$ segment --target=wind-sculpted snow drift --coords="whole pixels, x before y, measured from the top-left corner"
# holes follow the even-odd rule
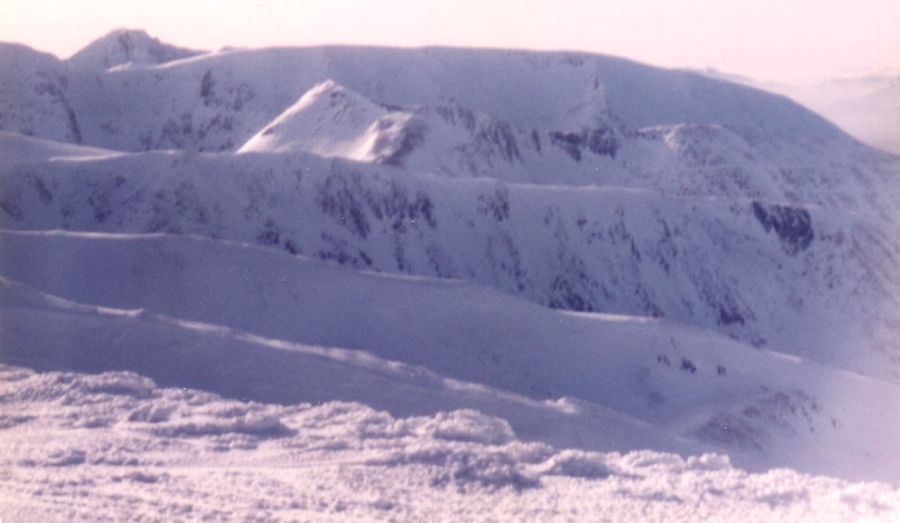
[[[131,519],[154,520],[189,519],[310,520],[392,519],[441,521],[484,520],[558,521],[587,518],[697,521],[712,518],[794,521],[888,520],[900,507],[900,494],[880,484],[854,484],[778,470],[754,476],[732,468],[726,457],[710,454],[689,458],[649,451],[622,454],[570,451],[518,440],[503,420],[464,410],[431,416],[398,419],[356,403],[303,404],[284,407],[229,400],[198,390],[157,387],[153,381],[130,372],[112,372],[92,375],[52,372],[38,374],[22,368],[4,366],[0,368],[0,414],[4,429],[0,464],[16,473],[0,477],[0,512],[15,521],[28,520],[119,520],[124,513]],[[22,412],[45,412],[41,417],[21,416]]]
[[[394,480],[403,476],[477,500],[499,499],[496,491],[542,492],[520,506],[497,507],[497,514],[529,519],[602,513],[601,507],[564,501],[550,512],[538,507],[576,485],[623,509],[612,518],[702,499],[717,513],[799,518],[815,504],[835,518],[889,515],[897,509],[895,493],[876,487],[850,495],[846,484],[803,476],[745,475],[721,459],[651,454],[664,473],[703,482],[744,475],[715,502],[689,485],[675,492],[646,484],[641,454],[594,454],[649,449],[682,454],[727,453],[738,466],[757,471],[778,465],[857,480],[898,481],[900,373],[900,159],[863,146],[824,120],[787,99],[689,72],[663,70],[600,55],[512,51],[330,47],[199,52],[166,45],[140,31],[116,31],[65,61],[13,44],[0,44],[0,340],[0,363],[6,363],[3,430],[9,435],[12,477],[3,477],[4,497],[30,483],[70,498],[41,479],[44,468],[98,477],[91,495],[140,483],[169,500],[170,516],[215,517],[219,502],[188,510],[180,492],[204,492],[193,475],[168,468],[203,447],[225,453],[188,459],[193,467],[224,466],[222,478],[252,466],[255,484],[294,475],[303,460],[335,483],[327,496],[286,507],[290,488],[242,511],[249,517],[310,517],[315,514],[413,519],[427,509],[430,493],[413,502]],[[355,441],[301,438],[306,418],[357,436]],[[389,489],[389,497],[347,506],[338,487],[362,481],[372,496]],[[61,514],[37,495],[17,512],[27,519]],[[49,427],[46,443],[57,450],[39,458],[23,435]],[[110,392],[92,388],[96,380],[136,384],[144,392]],[[86,398],[63,424],[57,397]],[[124,454],[153,449],[154,465]],[[813,484],[844,493],[829,502]],[[77,520],[97,507],[90,504],[70,509]],[[767,481],[807,485],[787,493]],[[379,419],[377,431],[349,419]],[[64,443],[85,437],[99,446]],[[160,386],[203,390],[178,394]],[[287,461],[290,472],[266,468]]]

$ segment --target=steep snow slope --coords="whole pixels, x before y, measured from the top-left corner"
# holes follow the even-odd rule
[[[127,371],[91,375],[53,372],[37,374],[25,369],[5,366],[0,367],[0,416],[5,426],[0,444],[0,513],[14,521],[117,521],[123,518],[158,521],[178,519],[261,520],[558,521],[600,518],[649,521],[771,520],[786,521],[889,521],[900,509],[900,492],[881,484],[854,484],[782,470],[752,475],[733,468],[723,456],[709,455],[686,458],[644,450],[623,455],[561,450],[518,440],[504,421],[470,411],[443,412],[430,417],[396,418],[358,404],[336,403],[277,406],[228,400],[201,390],[159,387],[151,380]]]
[[[662,317],[728,334],[748,342],[892,381],[900,375],[897,320],[900,307],[900,275],[895,271],[900,245],[891,230],[897,223],[870,213],[763,201],[662,196],[651,191],[510,184],[495,181],[411,175],[395,168],[288,154],[196,155],[177,153],[151,153],[96,160],[16,161],[5,164],[0,182],[0,225],[13,228],[186,233],[256,242],[362,269],[474,280],[555,308]]]
[[[416,145],[415,122],[412,114],[395,111],[390,112],[329,80],[312,88],[297,102],[248,141],[238,152],[309,152],[326,157],[339,157],[360,161],[376,161],[395,164]]]
[[[429,413],[435,408],[470,407],[507,418],[520,436],[590,449],[691,448],[666,437],[668,431],[730,451],[743,467],[784,466],[860,479],[896,480],[900,418],[894,407],[900,399],[900,387],[743,345],[713,334],[649,319],[564,313],[521,302],[500,293],[462,283],[360,273],[248,245],[180,237],[118,236],[64,233],[4,233],[1,274],[62,297],[115,309],[75,308],[85,320],[34,313],[48,305],[73,308],[44,297],[38,300],[14,285],[5,290],[4,361],[44,369],[102,370],[129,369],[170,385],[193,386],[244,398],[283,402],[335,399],[359,400],[401,415]],[[487,391],[447,383],[411,368],[380,362],[378,357],[414,365],[446,377],[487,386]],[[376,357],[298,347],[295,342],[363,350]],[[523,399],[491,395],[494,388],[522,395]],[[16,259],[44,259],[45,266],[24,265]],[[658,427],[658,436],[630,418]]]

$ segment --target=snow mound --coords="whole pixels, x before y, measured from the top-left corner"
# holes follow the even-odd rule
[[[554,454],[542,463],[536,466],[535,470],[544,475],[554,475],[589,478],[606,478],[614,473],[608,466],[603,455],[595,452],[588,452],[570,449]]]
[[[512,429],[507,421],[497,418],[485,416],[479,412],[471,410],[460,410],[449,414],[438,415],[419,427],[416,432],[422,434],[429,434],[434,438],[453,441],[468,441],[496,445],[506,443],[512,440],[514,436]]]

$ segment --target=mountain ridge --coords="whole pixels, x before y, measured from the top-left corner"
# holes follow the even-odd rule
[[[361,269],[473,280],[556,308],[667,317],[732,335],[751,343],[785,346],[786,351],[895,379],[898,372],[891,316],[898,308],[900,285],[891,264],[900,254],[900,247],[873,211],[801,205],[764,199],[666,195],[648,188],[523,185],[485,178],[462,178],[408,173],[407,168],[306,155],[261,153],[193,155],[189,153],[153,152],[94,159],[0,165],[6,174],[0,181],[0,224],[7,228],[191,234],[248,241]],[[829,328],[812,327],[826,318]],[[858,294],[868,298],[854,306]]]
[[[578,70],[595,69],[578,73],[585,87],[602,80],[616,84],[614,89],[607,89],[613,111],[632,113],[623,115],[625,122],[633,129],[655,125],[678,123],[723,123],[722,118],[739,106],[731,100],[716,101],[714,85],[732,93],[727,96],[761,96],[783,109],[793,107],[788,101],[750,88],[718,82],[693,73],[661,69],[603,55],[520,51],[470,50],[434,47],[414,49],[324,46],[311,48],[284,48],[230,51],[195,56],[189,63],[171,63],[155,73],[169,75],[180,69],[204,69],[196,72],[214,83],[216,70],[224,67],[227,74],[237,74],[233,62],[256,63],[255,67],[264,76],[288,79],[290,71],[311,70],[325,65],[333,74],[320,75],[318,81],[330,78],[380,103],[407,105],[442,105],[441,100],[490,113],[492,107],[481,106],[460,84],[437,97],[424,91],[416,96],[420,100],[404,99],[396,96],[400,89],[385,90],[389,78],[372,77],[369,88],[359,80],[373,75],[372,62],[381,64],[385,70],[406,71],[414,68],[439,77],[429,81],[452,87],[452,78],[472,74],[486,74],[495,62],[507,69],[506,73],[518,75],[521,85],[529,84],[522,75],[537,73],[550,67],[565,74],[565,68]],[[509,116],[541,108],[534,100],[549,99],[538,90],[528,95],[529,101],[510,99],[512,112],[498,115],[519,126],[562,131],[578,131],[578,123],[572,130],[546,120],[542,125],[539,120],[549,118],[546,114],[530,125]],[[707,116],[704,122],[702,112],[691,117],[672,115],[663,117],[674,108],[690,106],[691,91],[700,91],[695,95],[706,97],[705,105],[728,103],[731,109],[715,117]],[[238,92],[244,82],[228,85],[232,96],[218,101],[238,112],[248,94]],[[317,81],[306,81],[292,89],[290,97],[279,104],[282,111]],[[137,75],[134,81],[144,74],[140,68],[132,71],[107,71],[111,77]],[[652,106],[649,111],[630,106],[629,99],[636,97]],[[827,134],[836,132],[823,120],[816,124]],[[211,104],[214,85],[210,85],[203,104]],[[501,86],[480,82],[478,87],[493,90]],[[646,89],[659,81],[667,84],[664,89]],[[503,107],[499,93],[492,103],[495,109]],[[367,55],[376,57],[366,65],[360,59]],[[806,113],[797,106],[789,110],[801,115]],[[574,105],[582,96],[570,96]],[[410,86],[422,82],[405,80]],[[462,59],[472,51],[474,58]],[[745,127],[753,120],[743,118]],[[549,112],[565,112],[566,107]],[[440,70],[448,68],[449,77]],[[619,92],[629,92],[624,99]],[[621,81],[614,78],[624,75]],[[255,132],[263,125],[256,125]],[[101,146],[110,144],[92,143]]]

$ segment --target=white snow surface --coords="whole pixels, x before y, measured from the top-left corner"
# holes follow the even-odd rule
[[[64,61],[15,44],[0,44],[0,514],[3,521],[150,520],[527,520],[898,521],[900,511],[900,159],[864,146],[823,119],[782,97],[689,72],[657,69],[616,58],[584,54],[486,50],[319,47],[200,52],[168,45],[138,30],[118,30]]]
[[[190,388],[165,388],[134,372],[79,373],[34,371],[14,366],[0,366],[0,421],[4,430],[0,445],[0,514],[9,521],[101,521],[242,520],[354,521],[358,520],[455,521],[568,521],[572,520],[713,521],[891,521],[900,509],[900,492],[878,483],[857,484],[780,469],[753,475],[734,468],[724,456],[709,453],[689,458],[658,452],[603,453],[565,450],[519,440],[505,421],[470,410],[456,410],[428,416],[398,418],[358,403],[297,404],[285,406],[231,400]]]
[[[339,157],[357,161],[373,161],[389,159],[403,146],[404,127],[412,125],[413,114],[390,112],[329,80],[312,88],[301,97],[299,101],[266,126],[236,152],[309,152],[325,157]]]

